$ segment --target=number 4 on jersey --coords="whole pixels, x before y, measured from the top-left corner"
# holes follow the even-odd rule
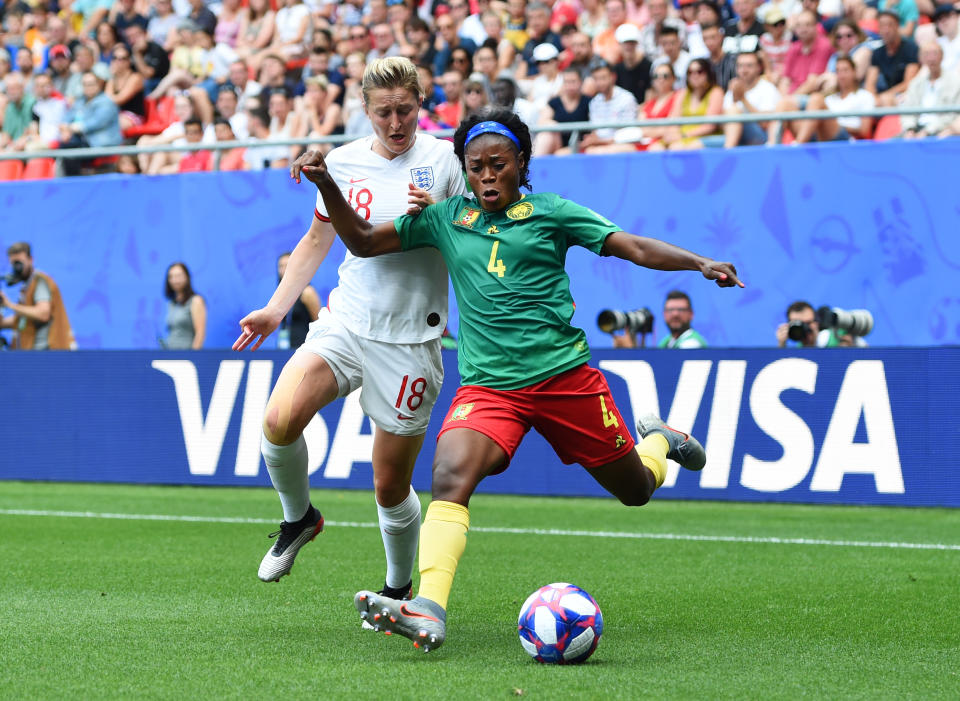
[[[487,270],[492,273],[496,273],[498,277],[504,277],[506,270],[505,266],[502,260],[496,258],[500,241],[494,241],[492,247],[488,264]]]

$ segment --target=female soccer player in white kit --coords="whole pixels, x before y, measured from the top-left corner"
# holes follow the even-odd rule
[[[262,455],[283,507],[283,518],[276,542],[263,559],[257,574],[262,581],[276,581],[288,574],[299,549],[323,530],[323,516],[310,502],[307,448],[302,432],[320,408],[362,386],[359,403],[375,425],[372,462],[378,514],[387,560],[384,592],[399,599],[409,595],[420,527],[421,505],[409,482],[443,378],[440,337],[446,324],[448,279],[444,261],[435,249],[422,249],[374,258],[357,258],[348,253],[339,269],[339,283],[309,331],[305,342],[285,365],[268,402],[263,423]],[[362,88],[366,110],[375,134],[332,150],[325,162],[356,213],[375,224],[467,191],[461,168],[450,143],[415,131],[422,94],[415,65],[401,56],[373,60],[363,73]],[[240,320],[242,332],[233,349],[256,348],[276,329],[324,259],[336,235],[319,194],[311,228],[294,249],[283,278],[267,306]],[[291,174],[299,183],[301,163],[310,161],[308,153],[291,167]]]

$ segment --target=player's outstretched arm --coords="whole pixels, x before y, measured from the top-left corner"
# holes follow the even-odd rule
[[[336,233],[330,223],[322,221],[314,217],[310,228],[297,245],[291,254],[283,277],[267,305],[250,313],[240,321],[241,333],[233,345],[233,350],[258,349],[263,342],[278,326],[307,286],[330,250]]]
[[[657,239],[638,236],[621,231],[609,235],[606,239],[601,254],[619,257],[644,267],[659,270],[689,270],[701,272],[707,279],[714,280],[720,287],[745,286],[739,279],[734,264],[726,262],[719,262]]]
[[[322,157],[318,153],[313,160],[314,165],[303,165],[298,173],[316,185],[323,199],[334,228],[349,250],[358,257],[371,257],[401,250],[400,240],[392,221],[379,224],[374,226],[359,216],[346,201],[338,186],[328,170]],[[292,169],[290,174],[295,177]]]

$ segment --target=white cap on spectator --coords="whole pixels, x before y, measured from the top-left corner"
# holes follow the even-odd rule
[[[549,61],[556,58],[559,53],[557,48],[552,43],[543,43],[536,46],[533,51],[532,57],[535,62],[542,62]]]
[[[615,38],[618,43],[635,42],[639,42],[641,37],[639,29],[634,25],[629,23],[625,23],[616,28],[615,34]]]

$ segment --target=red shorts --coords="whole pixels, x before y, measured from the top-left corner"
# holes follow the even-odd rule
[[[588,468],[604,465],[620,458],[634,448],[635,441],[614,402],[604,376],[598,369],[582,365],[550,378],[519,390],[498,390],[472,385],[460,387],[445,418],[439,435],[450,429],[469,428],[485,435],[498,444],[507,455],[507,462],[497,473],[506,468],[528,430],[533,427],[547,440],[565,464],[578,463]]]

